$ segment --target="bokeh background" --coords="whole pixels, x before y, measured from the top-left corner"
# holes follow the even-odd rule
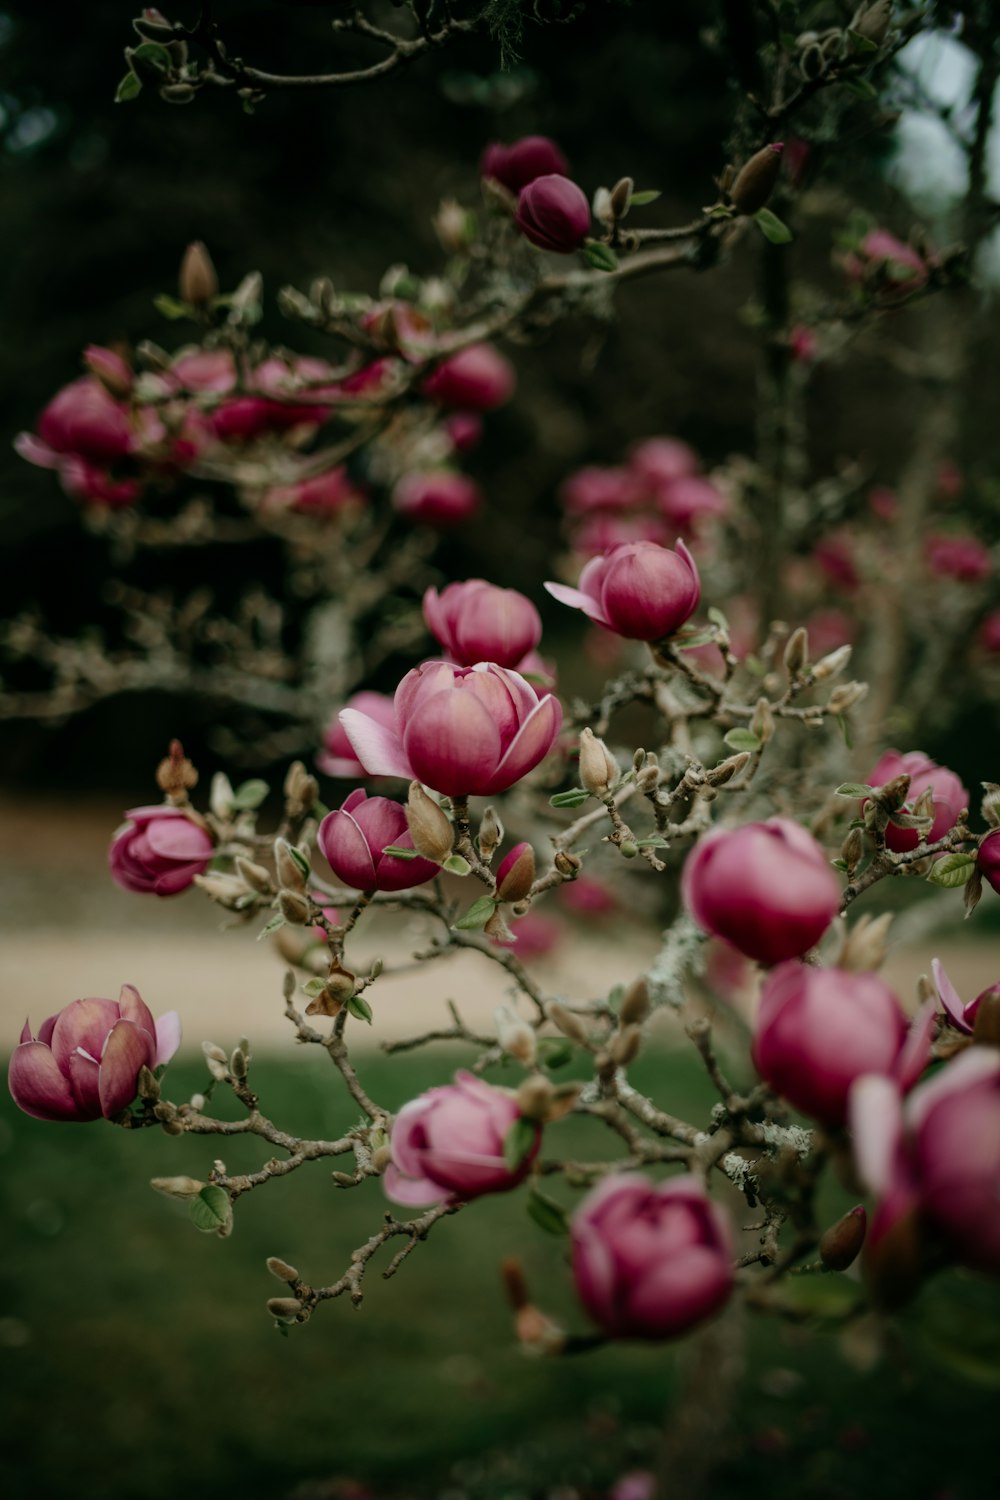
[[[655,1462],[664,1410],[694,1375],[689,1354],[626,1348],[556,1365],[526,1361],[514,1348],[496,1274],[499,1255],[529,1239],[528,1271],[554,1311],[571,1316],[561,1246],[524,1221],[520,1202],[492,1201],[441,1228],[392,1283],[374,1281],[362,1311],[338,1302],[286,1340],[269,1323],[264,1256],[277,1252],[316,1276],[334,1275],[381,1206],[301,1173],[243,1201],[231,1241],[204,1237],[145,1185],[151,1175],[205,1170],[210,1152],[184,1142],[37,1124],[3,1103],[0,1121],[4,1239],[0,1317],[0,1483],[16,1498],[238,1495],[245,1500],[359,1500],[366,1495],[605,1495],[616,1477]],[[724,161],[733,100],[720,56],[704,44],[719,15],[701,0],[592,3],[572,26],[528,28],[515,67],[501,73],[494,41],[470,38],[371,89],[272,97],[250,117],[225,93],[173,109],[150,97],[114,106],[131,6],[119,0],[53,8],[27,0],[0,3],[0,209],[5,245],[0,281],[0,614],[36,604],[58,633],[117,627],[106,598],[109,554],[50,476],[17,460],[8,441],[75,372],[85,343],[179,338],[151,309],[156,292],[172,291],[183,246],[206,240],[227,286],[259,268],[271,298],[264,331],[283,336],[273,294],[321,274],[371,293],[389,262],[429,273],[440,255],[429,221],[442,195],[474,195],[476,160],[487,141],[540,130],[560,140],[583,184],[609,183],[624,173],[663,191],[661,223],[682,221],[714,197],[712,178]],[[105,880],[103,850],[124,806],[150,798],[152,767],[175,732],[199,763],[214,765],[214,704],[152,695],[109,701],[62,725],[0,722],[3,1050],[12,1045],[26,1010],[37,1020],[76,996],[137,981],[156,1011],[179,1005],[192,1046],[249,1032],[260,1053],[258,1085],[270,1112],[291,1128],[325,1134],[346,1124],[342,1101],[316,1060],[281,1045],[280,970],[194,899],[148,906]],[[745,311],[755,292],[756,259],[746,252],[719,275],[652,280],[621,289],[615,322],[564,325],[539,347],[515,349],[519,395],[492,419],[471,466],[490,499],[483,523],[443,549],[444,573],[514,584],[535,596],[559,541],[558,482],[582,462],[614,462],[635,438],[671,432],[693,444],[709,467],[754,444],[757,339]],[[1000,1313],[993,1290],[959,1276],[939,1280],[904,1320],[893,1359],[873,1366],[870,1340],[830,1338],[817,1305],[794,1328],[752,1327],[735,1420],[720,1426],[713,1494],[966,1500],[996,1492],[992,1426]],[[923,142],[911,124],[836,151],[830,191],[793,247],[801,269],[823,289],[841,285],[831,254],[849,195],[903,235],[918,216],[946,241],[954,173],[941,138]],[[865,353],[816,373],[806,414],[816,475],[849,456],[891,485],[914,439],[912,390]],[[966,479],[960,504],[987,543],[1000,538],[995,300],[974,304],[958,465]],[[277,71],[315,62],[329,44],[324,8],[218,0],[231,47]],[[612,985],[655,940],[655,928],[616,921],[605,933],[566,917],[566,938],[548,973],[552,986]],[[254,579],[280,584],[267,550],[248,548],[234,567],[231,553],[141,560],[129,581],[184,590],[210,575],[222,607]],[[975,786],[1000,726],[995,698],[963,691],[945,732],[921,746]],[[964,995],[997,979],[996,921],[985,903],[969,932],[945,931],[934,941]],[[374,1092],[394,1105],[436,1080],[459,1054],[397,1065],[373,1053],[366,1063]],[[698,1108],[699,1085],[664,1036],[645,1068],[675,1109]],[[486,1016],[500,996],[474,958],[448,969],[447,990]],[[567,619],[548,611],[545,638],[572,686],[589,682]],[[439,983],[395,994],[383,1015],[390,1032],[441,1004]],[[936,195],[917,205],[904,192],[913,158],[935,164]],[[920,309],[898,315],[890,336],[904,347],[923,336]],[[890,977],[906,991],[931,950],[900,956]],[[192,1052],[173,1072],[179,1098],[205,1081]],[[296,328],[295,347],[327,352]],[[253,1153],[227,1151],[231,1168]]]

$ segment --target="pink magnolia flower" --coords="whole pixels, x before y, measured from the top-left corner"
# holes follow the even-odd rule
[[[442,425],[456,453],[463,453],[473,450],[481,441],[483,430],[482,418],[475,412],[456,411],[449,414]]]
[[[77,999],[42,1024],[36,1039],[27,1020],[9,1064],[9,1089],[19,1109],[38,1119],[54,1121],[86,1121],[117,1116],[134,1100],[138,1075],[142,1066],[153,1069],[168,1062],[179,1046],[181,1032],[178,1012],[169,1012],[155,1021],[135,987],[125,984],[117,1002],[100,998]]]
[[[323,473],[300,480],[290,485],[277,487],[268,492],[266,504],[316,517],[336,516],[345,509],[364,503],[365,494],[352,480],[345,466],[339,465]]]
[[[480,578],[448,584],[441,593],[432,587],[423,596],[423,614],[429,629],[453,660],[464,666],[488,660],[502,667],[516,667],[540,642],[542,627],[540,616],[532,602],[516,590],[499,588]]]
[[[982,621],[979,630],[979,641],[984,650],[992,654],[1000,654],[1000,610],[993,610]]]
[[[681,540],[674,551],[651,542],[641,541],[618,546],[601,557],[595,557],[584,566],[577,589],[557,583],[545,583],[546,590],[559,601],[581,610],[592,620],[626,638],[654,642],[674,633],[688,620],[700,601],[700,582],[695,562]]]
[[[951,1024],[965,1035],[972,1035],[976,1014],[984,1000],[1000,998],[1000,983],[992,985],[964,1005],[939,959],[935,958],[932,961],[932,970],[938,996]]]
[[[924,553],[930,570],[939,577],[949,577],[961,582],[980,582],[989,577],[993,570],[992,561],[989,549],[974,537],[951,534],[935,534],[926,539]]]
[[[581,1203],[571,1221],[572,1266],[578,1295],[591,1317],[611,1336],[656,1339],[675,1337],[715,1313],[727,1300],[733,1287],[732,1242],[727,1220],[695,1176],[680,1176],[655,1185],[642,1176],[617,1174],[605,1178]]]
[[[880,759],[868,777],[868,785],[877,788],[905,773],[911,777],[907,801],[911,805],[929,786],[933,791],[934,820],[927,838],[932,842],[943,837],[956,823],[959,813],[969,807],[969,793],[955,773],[938,765],[921,751],[902,753],[890,748]],[[916,848],[921,839],[918,829],[899,828],[890,823],[886,830],[886,847],[895,852],[905,852]]]
[[[818,541],[813,548],[813,559],[828,582],[843,591],[852,592],[857,588],[860,579],[855,558],[854,540],[849,531],[831,532]]]
[[[126,813],[127,821],[113,838],[109,851],[110,872],[114,881],[124,889],[166,896],[180,892],[192,884],[196,875],[203,873],[214,853],[213,841],[208,832],[179,808],[165,805],[135,808]]]
[[[659,510],[668,521],[682,531],[694,531],[703,519],[726,515],[729,509],[728,501],[709,479],[698,476],[685,476],[661,485],[656,497]]]
[[[563,175],[550,174],[536,177],[520,191],[515,219],[517,226],[529,241],[541,249],[560,254],[570,254],[581,247],[589,231],[591,215],[587,198],[578,185]]]
[[[898,496],[895,491],[888,486],[882,485],[876,485],[869,490],[868,500],[869,506],[873,513],[880,519],[887,522],[892,522],[899,516],[900,504]]]
[[[990,830],[981,841],[977,854],[977,868],[980,876],[1000,895],[1000,828]]]
[[[435,470],[409,473],[399,480],[393,491],[392,502],[395,508],[410,520],[434,526],[450,526],[466,520],[479,509],[482,497],[477,485],[467,476],[455,470],[440,468]]]
[[[814,330],[804,324],[797,324],[791,330],[789,336],[789,347],[792,360],[795,364],[806,365],[811,364],[815,359],[819,351],[819,340]]]
[[[362,779],[367,773],[356,755],[339,717],[336,713],[324,732],[324,748],[316,755],[316,765],[323,774],[342,779]],[[393,699],[387,695],[370,691],[362,691],[352,696],[345,706],[369,717],[390,730],[394,722]]]
[[[868,1072],[897,1077],[904,1089],[916,1081],[928,1061],[935,1005],[925,1006],[912,1028],[895,994],[874,974],[812,967],[791,959],[772,970],[763,985],[752,1043],[753,1064],[766,1083],[801,1112],[832,1126],[846,1121],[849,1090],[855,1080]]]
[[[593,876],[582,874],[572,881],[564,883],[559,889],[563,904],[576,914],[589,918],[609,915],[617,910],[619,904],[614,894],[604,882]]]
[[[92,376],[83,376],[63,388],[43,410],[38,423],[38,439],[54,452],[76,454],[96,462],[108,462],[130,453],[134,445],[134,434],[125,405],[112,397],[100,380]]]
[[[134,382],[134,374],[128,362],[114,350],[96,345],[90,345],[85,349],[83,359],[88,371],[95,376],[113,397],[124,398],[131,392]]]
[[[677,439],[660,437],[643,440],[630,449],[628,460],[629,471],[646,485],[655,488],[697,475],[699,466],[697,455],[687,444]]]
[[[587,465],[571,474],[563,483],[560,490],[561,501],[566,511],[573,515],[585,515],[595,511],[619,512],[630,509],[640,501],[642,493],[635,474],[622,467]]]
[[[413,1206],[439,1202],[447,1198],[467,1199],[514,1188],[524,1179],[541,1143],[541,1127],[536,1125],[534,1142],[517,1167],[511,1170],[504,1157],[504,1137],[521,1116],[514,1096],[464,1071],[456,1074],[454,1083],[432,1089],[404,1105],[394,1120],[391,1133],[391,1161],[384,1178],[386,1192],[391,1200]]]
[[[402,680],[394,695],[394,724],[391,731],[356,709],[344,709],[339,716],[354,750],[369,774],[414,778],[444,795],[490,795],[508,789],[538,764],[553,746],[562,721],[561,705],[550,693],[540,698],[517,672],[485,662],[463,667],[433,659],[411,670]]]
[[[504,405],[513,394],[516,384],[516,376],[513,366],[495,347],[486,342],[467,347],[441,362],[423,384],[423,394],[442,405],[477,411],[488,411]]]
[[[711,934],[725,939],[745,955],[769,966],[804,954],[820,939],[841,906],[841,887],[819,844],[798,824],[782,817],[729,829],[718,828],[703,836],[686,860],[682,880],[683,900],[697,922]]]
[[[424,883],[440,873],[438,865],[421,857],[409,859],[383,853],[385,848],[392,846],[410,849],[414,847],[404,809],[400,804],[383,797],[368,797],[364,790],[358,789],[349,795],[340,808],[327,814],[321,822],[316,841],[336,877],[349,887],[361,891],[401,891]]]
[[[876,229],[867,233],[857,248],[844,257],[843,265],[853,281],[866,281],[884,294],[898,296],[919,290],[926,284],[929,274],[928,264],[915,249],[884,229]]]
[[[866,1259],[877,1259],[880,1244],[900,1220],[910,1216],[924,1236],[930,1234],[958,1263],[987,1272],[1000,1272],[1000,1060],[997,1049],[971,1046],[918,1086],[904,1103],[898,1084],[886,1077],[864,1076],[853,1086],[850,1103],[850,1118],[859,1175],[879,1199],[866,1245]]]
[[[542,959],[554,951],[566,937],[566,931],[562,924],[541,912],[531,911],[511,922],[512,938],[497,942],[497,946],[513,949],[522,960]]]
[[[485,149],[480,162],[480,173],[482,177],[495,179],[515,195],[524,187],[538,177],[551,174],[564,175],[568,172],[568,163],[560,148],[549,138],[536,135],[521,138],[509,145],[492,144]]]

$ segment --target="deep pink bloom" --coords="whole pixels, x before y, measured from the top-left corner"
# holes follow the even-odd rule
[[[137,892],[150,892],[162,896],[178,893],[191,885],[196,875],[203,873],[214,853],[214,845],[209,833],[180,809],[169,805],[156,805],[132,809],[126,813],[127,823],[114,835],[109,851],[110,873],[115,882],[125,889]]]
[[[485,149],[480,162],[480,176],[496,179],[516,196],[524,186],[541,176],[551,174],[564,175],[568,172],[568,163],[560,148],[549,138],[535,135],[524,137],[508,145],[492,144]]]
[[[510,399],[516,386],[516,375],[512,364],[492,344],[480,343],[468,347],[442,361],[423,384],[423,394],[442,405],[476,411],[488,411],[500,407]]]
[[[552,747],[562,722],[561,705],[550,693],[540,698],[519,673],[486,662],[464,667],[433,659],[411,670],[402,680],[394,696],[394,727],[390,730],[356,709],[343,709],[340,717],[354,750],[369,774],[415,778],[444,795],[490,795],[508,789],[538,764]]]
[[[590,559],[581,573],[578,590],[558,583],[545,583],[546,590],[559,601],[581,610],[592,620],[629,639],[654,642],[675,633],[695,611],[700,599],[700,582],[695,562],[681,540],[673,550],[645,540],[616,547],[602,557]]]
[[[42,1024],[36,1039],[27,1020],[9,1064],[9,1089],[19,1109],[36,1118],[53,1121],[87,1121],[103,1117],[112,1119],[126,1109],[136,1095],[138,1074],[142,1066],[153,1069],[168,1062],[178,1048],[181,1033],[178,1012],[169,1012],[155,1021],[135,987],[123,985],[118,1002],[99,998],[77,999]]]
[[[630,449],[628,460],[628,469],[645,484],[654,488],[696,475],[699,467],[697,455],[687,444],[677,439],[660,437],[643,440]]]
[[[126,360],[114,350],[91,344],[85,349],[83,359],[87,368],[113,396],[124,397],[130,393],[134,383],[134,374]]]
[[[981,877],[1000,895],[1000,827],[987,833],[980,843],[977,855],[977,868]]]
[[[860,581],[856,563],[854,542],[850,532],[844,531],[830,533],[818,541],[813,548],[813,559],[828,582],[842,591],[852,592],[856,589]]]
[[[876,229],[867,233],[857,248],[846,256],[843,263],[851,279],[857,281],[867,280],[875,285],[876,289],[894,296],[911,293],[920,289],[926,284],[929,273],[928,264],[915,249],[884,229]]]
[[[444,421],[443,425],[456,453],[462,453],[470,451],[478,445],[482,437],[483,425],[481,417],[475,412],[456,411],[449,414]]]
[[[590,229],[590,209],[586,196],[580,187],[565,176],[550,174],[536,178],[521,190],[514,221],[526,238],[541,249],[560,254],[570,254],[581,247]]]
[[[911,806],[929,786],[933,789],[934,820],[927,838],[930,843],[941,838],[954,826],[960,812],[969,807],[969,793],[955,773],[938,765],[922,752],[914,751],[903,753],[891,749],[885,752],[871,772],[867,784],[877,788],[903,774],[911,777],[907,801]],[[905,852],[916,848],[921,839],[917,829],[899,828],[890,823],[886,830],[886,847],[895,852]]]
[[[780,817],[731,829],[717,828],[702,837],[685,862],[682,884],[684,902],[700,926],[716,936],[724,938],[745,955],[769,966],[804,954],[819,940],[840,908],[841,889],[821,847],[800,824]]]
[[[497,946],[513,949],[521,960],[544,958],[558,947],[566,935],[566,929],[561,923],[541,912],[530,910],[523,916],[511,922],[512,939],[498,942]]]
[[[764,1081],[800,1111],[831,1126],[845,1123],[849,1090],[856,1079],[869,1072],[898,1077],[904,1088],[912,1086],[929,1060],[930,1030],[934,1017],[934,1005],[924,1010],[912,1030],[897,997],[875,974],[814,967],[790,960],[773,969],[764,982],[753,1037],[752,1052],[754,1064]]]
[[[361,505],[365,499],[364,493],[352,480],[345,466],[339,465],[325,472],[296,482],[290,485],[274,488],[268,492],[267,504],[318,517],[337,515],[347,507]]]
[[[1000,998],[1000,983],[994,984],[978,994],[973,1000],[963,1004],[955,988],[939,960],[935,957],[932,961],[932,969],[936,988],[944,1010],[953,1026],[965,1035],[972,1035],[976,1015],[983,1000]]]
[[[56,453],[72,453],[97,462],[108,462],[132,452],[134,437],[126,406],[113,398],[99,380],[92,376],[84,376],[72,382],[57,393],[41,414],[38,424],[38,438]]]
[[[789,336],[789,345],[792,361],[798,364],[810,364],[814,361],[819,350],[819,340],[814,330],[803,324],[797,324],[792,329]]]
[[[582,874],[572,881],[564,883],[559,889],[563,904],[576,914],[589,918],[609,915],[617,910],[619,904],[614,894],[604,882],[593,876]]]
[[[596,465],[587,465],[570,475],[561,486],[560,497],[565,510],[573,515],[585,515],[595,511],[607,511],[618,512],[630,509],[641,501],[642,493],[636,475],[626,468]]]
[[[227,350],[212,350],[195,349],[182,353],[174,359],[169,375],[172,385],[181,390],[221,394],[232,390],[236,383],[236,371],[232,354]]]
[[[725,1215],[710,1199],[701,1181],[692,1176],[679,1176],[655,1185],[642,1176],[618,1174],[605,1178],[581,1203],[571,1222],[572,1264],[577,1291],[588,1313],[610,1336],[659,1339],[680,1335],[718,1310],[730,1296],[733,1282],[731,1233]]]
[[[317,835],[317,843],[336,877],[346,885],[360,891],[401,891],[424,883],[439,873],[438,864],[424,858],[408,859],[382,853],[385,848],[392,846],[410,849],[414,847],[404,809],[400,804],[383,797],[369,797],[363,789],[357,789],[349,795],[340,808],[327,814],[321,822]]]
[[[926,538],[924,552],[930,570],[938,576],[952,578],[961,582],[980,582],[989,577],[993,570],[992,561],[989,549],[974,537],[949,534],[936,534]]]
[[[337,714],[335,714],[324,731],[324,748],[316,755],[316,765],[324,774],[342,779],[363,779],[367,772],[358,759]],[[394,720],[393,699],[387,695],[370,691],[361,691],[350,698],[345,706],[358,711],[391,730]]]
[[[850,1115],[859,1175],[879,1199],[868,1237],[866,1255],[872,1257],[888,1230],[904,1216],[913,1215],[960,1264],[988,1272],[1000,1271],[1000,1054],[993,1048],[971,1046],[918,1086],[904,1103],[898,1085],[884,1077],[862,1077],[851,1090]]]
[[[1000,654],[1000,610],[993,610],[982,620],[979,631],[979,642],[986,651],[992,654]]]
[[[427,590],[423,600],[423,614],[429,629],[453,660],[464,666],[488,660],[502,667],[517,667],[526,654],[536,647],[541,637],[542,625],[538,612],[530,600],[516,590],[499,588],[480,578],[448,584],[440,594],[434,587]]]
[[[453,1084],[434,1088],[404,1105],[394,1120],[391,1133],[392,1161],[384,1176],[386,1193],[393,1201],[411,1205],[429,1204],[447,1198],[468,1199],[514,1188],[524,1179],[540,1146],[541,1128],[535,1125],[535,1141],[518,1166],[512,1170],[504,1160],[504,1139],[520,1113],[514,1096],[466,1072],[458,1072]]]
[[[433,526],[448,526],[467,520],[481,505],[481,494],[476,484],[467,476],[455,470],[441,468],[429,471],[408,473],[396,485],[391,496],[394,507],[408,519]]]
[[[724,516],[730,507],[725,497],[708,479],[698,476],[685,476],[661,485],[656,496],[659,510],[670,523],[682,531],[694,531],[703,518]]]
[[[57,465],[60,481],[65,492],[74,499],[87,503],[105,505],[114,508],[123,508],[134,504],[142,495],[142,484],[136,479],[114,479],[108,470],[100,467],[76,455],[64,455]],[[22,450],[22,456],[28,455]]]

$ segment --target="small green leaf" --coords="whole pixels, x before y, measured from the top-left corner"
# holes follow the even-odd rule
[[[185,303],[164,293],[153,298],[153,305],[162,315],[172,320],[192,317],[192,309]]]
[[[243,783],[235,790],[232,800],[232,807],[239,811],[251,811],[259,808],[268,795],[270,789],[267,782],[260,779],[252,779]],[[308,864],[304,872],[308,874]]]
[[[169,70],[171,63],[171,57],[167,48],[157,42],[147,41],[129,51],[129,58],[157,70]]]
[[[556,794],[549,799],[551,806],[557,808],[576,808],[590,799],[590,793],[582,788],[574,788],[574,789]]]
[[[471,868],[469,863],[462,855],[454,854],[448,857],[442,865],[442,869],[458,876],[464,876],[469,875]]]
[[[853,30],[848,30],[847,34],[850,50],[856,54],[873,53],[878,51],[878,46],[868,38]]]
[[[779,217],[770,210],[762,207],[754,216],[755,221],[767,240],[773,244],[782,244],[789,243],[792,239],[792,233]]]
[[[651,836],[637,839],[637,847],[642,848],[661,848],[665,849],[671,847],[669,841],[660,836]]]
[[[849,869],[846,861],[841,858],[837,858],[830,861],[832,867],[843,873],[848,873]]]
[[[871,83],[861,78],[850,78],[844,77],[839,80],[850,92],[867,101],[876,100],[878,96],[877,91]]]
[[[465,931],[482,929],[493,915],[496,909],[496,901],[488,895],[483,895],[476,900],[464,914],[454,925],[455,930]]]
[[[709,620],[728,633],[729,631],[729,626],[727,618],[721,609],[715,606],[711,606],[707,612]]]
[[[257,942],[271,935],[285,925],[285,918],[279,911],[270,919],[258,935]]]
[[[852,799],[863,799],[871,796],[874,789],[866,784],[848,782],[840,785],[836,790],[834,795]]]
[[[618,266],[618,260],[614,251],[607,245],[601,242],[592,240],[585,243],[583,251],[584,257],[593,268],[607,272],[615,271]]]
[[[517,1116],[504,1136],[503,1151],[504,1160],[510,1171],[515,1171],[521,1166],[536,1142],[538,1129],[535,1123],[523,1116]]]
[[[289,845],[289,851],[290,856],[302,875],[308,877],[311,873],[309,861],[303,853],[295,846]]]
[[[853,749],[853,738],[849,721],[845,715],[837,716],[837,722],[847,749]]]
[[[751,730],[737,727],[728,731],[724,738],[724,744],[737,751],[755,751],[761,748],[761,741]]]
[[[303,983],[301,987],[302,992],[311,999],[318,997],[323,991],[325,987],[325,980],[318,978],[313,978]]]
[[[312,809],[312,816],[320,820],[326,816],[330,810],[323,802],[317,799]]]
[[[393,845],[383,847],[382,854],[397,858],[404,860],[414,860],[420,857],[417,850],[411,847],[406,847]]]
[[[539,1055],[542,1066],[549,1070],[553,1071],[565,1066],[573,1060],[573,1049],[569,1041],[558,1038],[541,1038],[539,1044]]]
[[[640,207],[645,206],[655,201],[662,195],[660,190],[642,190],[632,193],[630,200],[630,207]]]
[[[228,1193],[220,1186],[210,1183],[191,1201],[190,1212],[193,1223],[198,1230],[205,1233],[214,1232],[223,1236],[229,1233],[232,1223],[232,1206]]]
[[[347,1011],[357,1019],[365,1021],[371,1026],[373,1019],[373,1012],[371,1006],[363,997],[354,995],[347,1002]]]
[[[527,1197],[526,1205],[529,1216],[546,1232],[555,1235],[566,1235],[570,1231],[567,1215],[563,1207],[553,1199],[534,1189]]]
[[[141,81],[134,72],[130,71],[122,78],[117,88],[114,98],[115,103],[127,102],[135,98],[141,92],[142,86]]]
[[[972,875],[976,866],[976,857],[973,853],[958,852],[946,856],[935,862],[927,877],[930,882],[945,888],[957,888],[965,885]]]
[[[696,630],[689,635],[683,635],[675,639],[675,644],[679,650],[689,650],[707,644],[716,642],[716,632],[713,627],[700,630]]]

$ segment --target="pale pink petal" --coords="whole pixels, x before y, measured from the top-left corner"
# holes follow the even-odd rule
[[[949,1017],[959,1030],[967,1034],[971,1033],[971,1028],[965,1018],[963,1004],[956,990],[939,959],[934,958],[931,965],[935,983],[942,1004]]]
[[[894,1168],[903,1135],[903,1114],[902,1099],[898,1085],[892,1080],[881,1075],[868,1074],[858,1079],[851,1088],[848,1105],[848,1119],[854,1145],[854,1156],[860,1178],[877,1196],[885,1196],[894,1180]]]
[[[405,1175],[390,1163],[383,1175],[383,1180],[386,1196],[392,1201],[408,1207],[425,1207],[439,1203],[450,1196],[449,1192],[425,1178],[413,1178]]]
[[[360,762],[368,774],[392,776],[412,779],[414,774],[407,759],[399,736],[393,731],[379,724],[372,718],[356,710],[343,709],[338,717]]]
[[[208,833],[186,817],[176,818],[158,818],[150,821],[146,830],[150,846],[155,855],[184,862],[205,861],[211,858],[213,851],[212,841]]]
[[[908,1091],[917,1081],[931,1060],[931,1049],[937,1014],[937,999],[932,996],[922,1006],[910,1024],[903,1047],[897,1059],[894,1072],[904,1092]]]
[[[37,1119],[52,1121],[80,1120],[82,1117],[68,1079],[60,1070],[49,1047],[42,1042],[29,1040],[17,1047],[11,1055],[8,1078],[10,1092],[17,1106],[25,1113]]]
[[[168,1063],[177,1051],[181,1041],[182,1031],[180,1017],[178,1011],[169,1011],[155,1020],[155,1038],[156,1046],[153,1067],[159,1067]]]
[[[610,629],[610,624],[597,600],[575,588],[555,582],[546,582],[544,586],[547,592],[559,602],[580,610],[593,621]]]
[[[151,1037],[155,1036],[155,1023],[152,1015],[135,986],[125,983],[121,988],[118,1005],[121,1017],[131,1021],[146,1031]]]
[[[68,1062],[68,1072],[70,1084],[77,1103],[78,1112],[84,1119],[98,1119],[102,1114],[99,1086],[100,1069],[97,1059],[78,1051],[70,1055]]]
[[[562,722],[562,709],[558,699],[549,695],[539,701],[522,725],[500,762],[485,791],[489,793],[502,791],[511,786],[542,760],[553,744]]]

